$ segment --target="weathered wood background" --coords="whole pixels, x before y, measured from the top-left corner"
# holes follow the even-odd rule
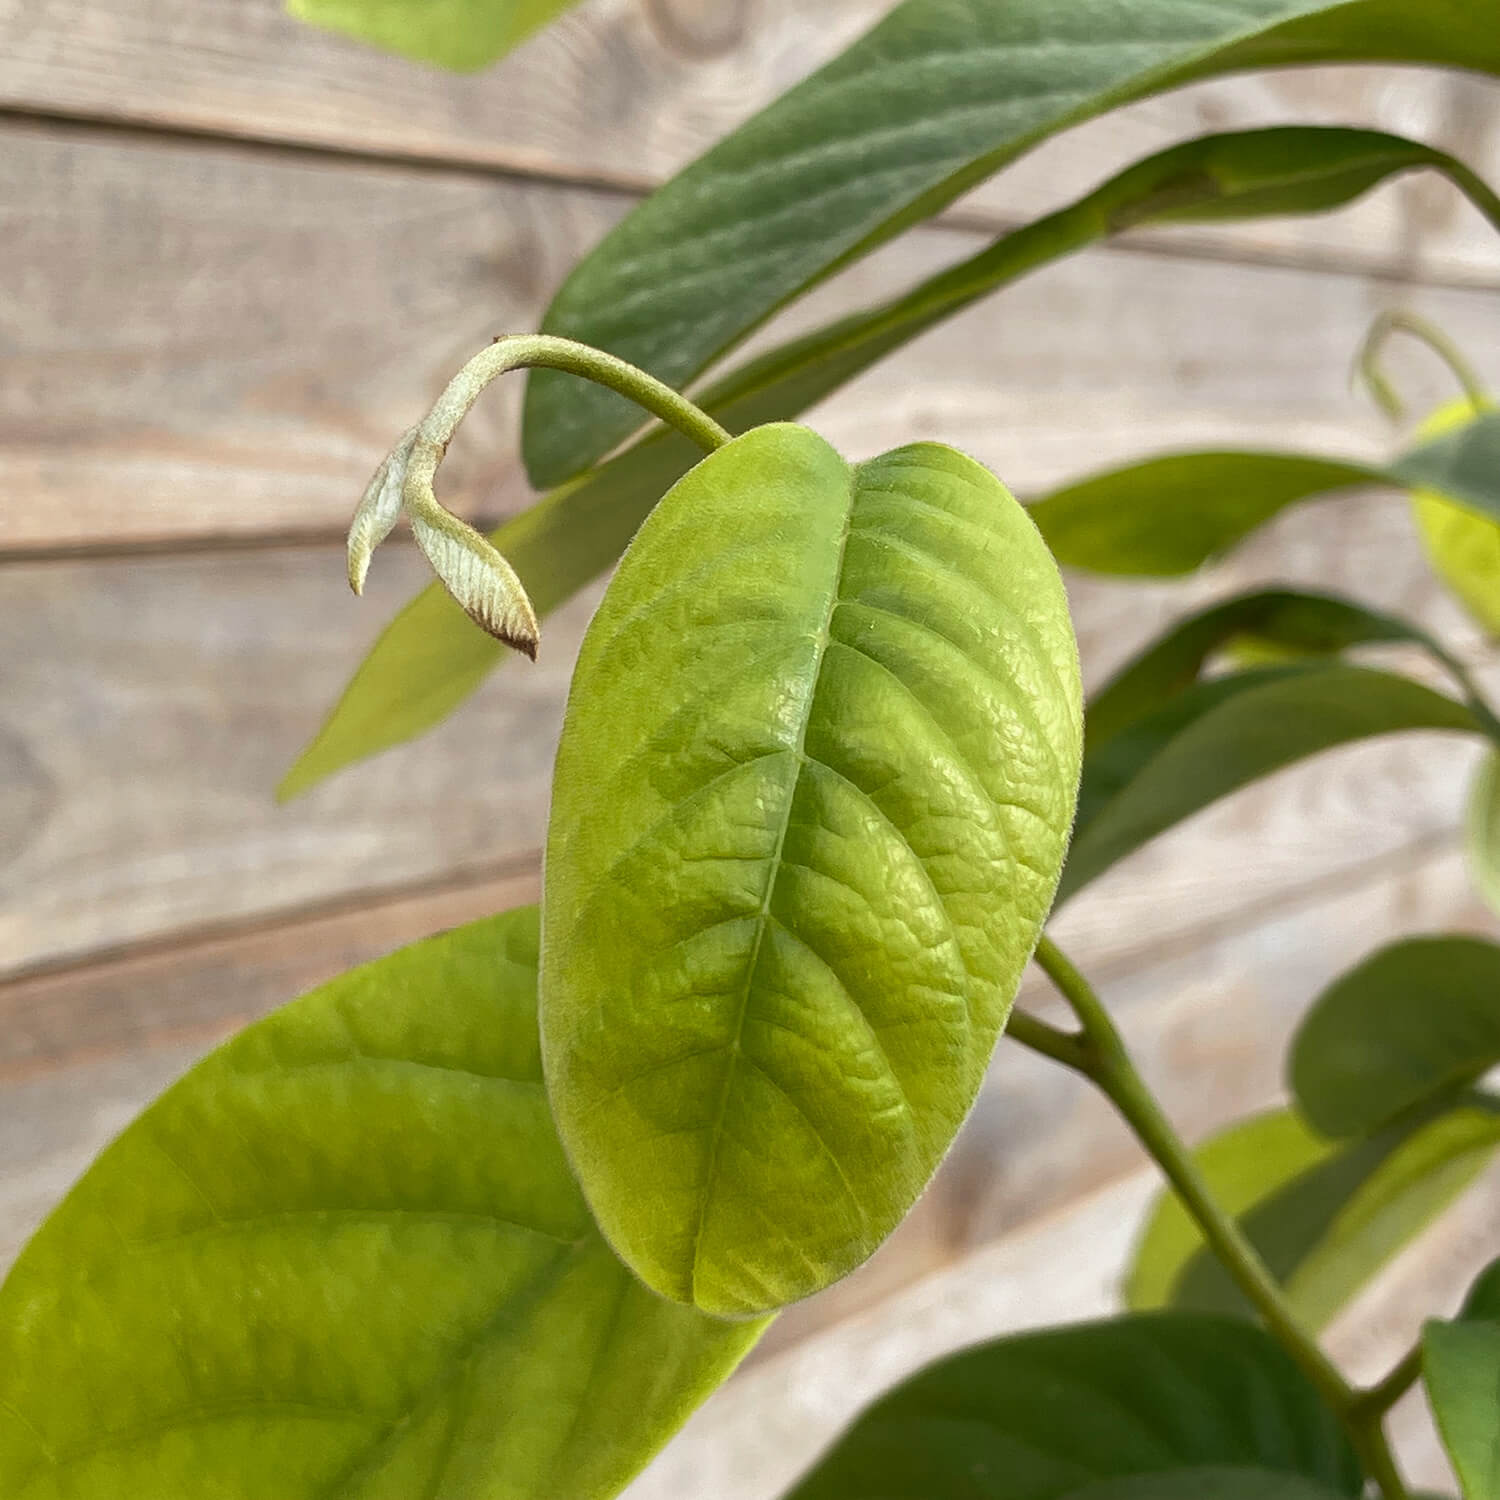
[[[497,69],[455,79],[293,25],[273,0],[0,0],[0,1234],[2,1263],[109,1133],[224,1032],[354,961],[530,894],[560,704],[587,600],[552,623],[543,666],[507,668],[443,730],[277,809],[270,790],[390,611],[423,577],[411,548],[383,551],[362,604],[343,587],[339,535],[368,471],[461,360],[496,331],[531,328],[565,270],[648,188],[859,33],[889,0],[592,0]],[[1374,312],[1410,306],[1447,326],[1500,385],[1500,242],[1446,184],[1412,177],[1326,220],[1142,234],[1050,269],[926,338],[825,405],[814,420],[851,455],[928,435],[970,447],[1022,492],[1137,453],[1182,444],[1249,443],[1379,454],[1394,438],[1348,386],[1349,359]],[[1277,1095],[1280,1039],[1321,982],[1400,931],[1495,928],[1469,890],[1455,849],[1471,745],[1424,735],[1333,754],[1214,809],[1130,861],[1070,909],[1059,930],[1101,980],[1187,1131],[1196,1134]],[[792,325],[897,289],[1144,152],[1204,129],[1300,120],[1380,125],[1447,147],[1500,178],[1500,88],[1468,77],[1396,70],[1316,70],[1215,83],[1140,106],[1055,142],[793,311]],[[1103,1108],[1040,1061],[1002,1049],[990,1087],[937,1187],[871,1268],[778,1325],[781,1345],[1125,1176],[1139,1162]],[[1070,579],[1087,672],[1095,682],[1177,611],[1255,581],[1318,583],[1421,616],[1482,665],[1485,647],[1429,580],[1399,499],[1372,494],[1306,508],[1191,582],[1147,587]],[[526,502],[514,441],[519,383],[486,398],[444,474],[467,513],[490,519]],[[1441,374],[1409,351],[1400,372],[1418,407],[1447,395]]]

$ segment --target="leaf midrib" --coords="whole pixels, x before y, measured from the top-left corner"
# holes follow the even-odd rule
[[[856,472],[845,466],[846,504],[823,615],[816,637],[816,658],[794,746],[797,768],[786,797],[776,843],[768,861],[768,872],[751,951],[748,960],[718,1104],[709,1139],[708,1158],[698,1216],[692,1239],[693,1251],[688,1288],[690,1299],[696,1304],[705,1229],[714,1189],[726,1115],[741,1052],[745,1024],[767,930],[770,926],[771,906],[779,881],[784,851],[799,790],[806,771],[806,740],[828,653],[833,615],[841,599],[844,565],[853,524],[856,490]],[[856,1208],[864,1218],[864,1208],[855,1200]]]

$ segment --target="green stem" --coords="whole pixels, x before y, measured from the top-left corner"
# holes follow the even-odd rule
[[[1379,1419],[1420,1379],[1423,1369],[1423,1348],[1419,1340],[1402,1358],[1385,1377],[1358,1394],[1356,1405],[1361,1412]]]
[[[1165,1174],[1211,1248],[1250,1303],[1341,1420],[1369,1476],[1375,1480],[1387,1500],[1410,1500],[1382,1430],[1382,1410],[1371,1410],[1301,1323],[1275,1278],[1234,1217],[1223,1209],[1191,1154],[1137,1070],[1114,1023],[1093,988],[1051,940],[1042,937],[1035,959],[1077,1016],[1082,1030],[1074,1036],[1027,1017],[1019,1031],[1013,1014],[1007,1034],[1086,1075],[1103,1091]]]
[[[1448,367],[1477,414],[1488,404],[1488,396],[1475,369],[1448,335],[1426,318],[1401,310],[1389,310],[1379,314],[1373,322],[1356,359],[1355,372],[1365,383],[1376,402],[1392,421],[1401,421],[1405,410],[1404,404],[1380,362],[1381,353],[1393,332],[1404,332],[1422,342]]]
[[[355,594],[362,592],[372,553],[406,512],[419,544],[444,586],[475,622],[493,636],[535,659],[539,641],[537,616],[524,587],[506,559],[472,527],[440,504],[433,489],[437,471],[458,428],[483,391],[501,375],[522,368],[547,367],[589,379],[625,396],[711,452],[731,441],[731,434],[688,399],[637,367],[592,347],[548,334],[500,336],[463,366],[419,425],[409,430],[377,470],[357,508],[348,535],[348,579]]]

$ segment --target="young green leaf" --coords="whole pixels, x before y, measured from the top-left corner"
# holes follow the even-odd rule
[[[1386,1127],[1375,1136],[1343,1144],[1327,1141],[1289,1111],[1276,1111],[1236,1124],[1198,1149],[1194,1157],[1285,1288],[1289,1302],[1307,1327],[1320,1329],[1404,1246],[1423,1230],[1484,1170],[1500,1147],[1500,1119],[1487,1110],[1461,1109]],[[1140,1244],[1126,1284],[1127,1299],[1134,1308],[1170,1305],[1199,1311],[1248,1314],[1250,1310],[1173,1195],[1164,1193]]]
[[[1491,638],[1500,638],[1500,519],[1455,502],[1437,489],[1417,490],[1412,497],[1413,514],[1432,568]],[[1458,430],[1475,415],[1474,406],[1462,399],[1436,412],[1422,424],[1422,435],[1432,440]]]
[[[1489,1266],[1476,1283],[1458,1320],[1428,1322],[1423,1334],[1423,1369],[1428,1398],[1440,1433],[1460,1479],[1465,1500],[1500,1500],[1500,1264],[1500,1260]]]
[[[1227,794],[1308,756],[1365,738],[1414,728],[1473,732],[1477,722],[1468,708],[1403,676],[1338,663],[1258,670],[1197,683],[1151,715],[1105,743],[1086,758],[1078,819],[1057,899],[1062,902],[1151,839]]]
[[[287,0],[288,12],[306,21],[366,41],[393,52],[460,71],[476,70],[492,62],[572,6],[577,0]]]
[[[1088,702],[1086,713],[1086,747],[1091,754],[1118,734],[1163,709],[1198,680],[1209,660],[1247,638],[1276,647],[1292,656],[1338,653],[1358,645],[1384,643],[1432,644],[1427,634],[1409,623],[1336,596],[1286,590],[1268,590],[1239,595],[1178,622],[1131,661]]]
[[[1471,872],[1477,886],[1492,909],[1500,914],[1500,752],[1491,751],[1480,765],[1471,787],[1466,817],[1466,844]]]
[[[702,404],[732,432],[795,417],[920,333],[1029,272],[1124,228],[1194,219],[1313,212],[1340,206],[1388,175],[1423,166],[1448,174],[1500,226],[1500,205],[1459,163],[1425,146],[1381,133],[1321,127],[1286,127],[1201,137],[1146,158],[1063,210],[1007,234],[978,255],[923,282],[903,297],[821,328],[745,364],[708,388]],[[350,763],[420,734],[438,723],[472,692],[501,658],[434,589],[420,596],[385,631],[331,716],[284,781],[280,795],[290,797]],[[626,452],[545,498],[492,536],[498,550],[514,562],[541,614],[566,599],[612,564],[657,498],[701,456],[695,447],[660,426]]]
[[[1145,1500],[1163,1494],[1243,1496],[1245,1488],[1172,1489],[1181,1470],[1208,1470],[1204,1484],[1219,1482],[1223,1469],[1240,1470],[1263,1486],[1248,1493],[1302,1500],[1294,1481],[1314,1486],[1313,1494],[1357,1495],[1362,1487],[1357,1467],[1335,1420],[1285,1353],[1260,1329],[1240,1321],[1174,1313],[1156,1313],[1003,1338],[933,1364],[871,1407],[789,1495],[788,1500],[1089,1500],[1112,1494],[1104,1484],[1133,1478],[1142,1487],[1121,1492]]]
[[[1022,510],[988,471],[949,448],[918,444],[853,468],[805,427],[758,427],[702,462],[663,499],[632,543],[583,643],[557,760],[547,858],[541,1025],[550,1094],[569,1156],[606,1236],[649,1286],[719,1315],[740,1316],[809,1295],[864,1260],[914,1203],[970,1107],[1052,897],[1074,806],[1081,738],[1077,653],[1056,568]]]
[[[1299,1109],[1316,1128],[1332,1138],[1367,1134],[1407,1111],[1476,1081],[1500,1060],[1500,945],[1470,937],[1421,937],[1398,942],[1376,952],[1325,989],[1305,1016],[1289,1050],[1289,1081]]]
[[[536,910],[488,920],[404,950],[336,980],[253,1026],[193,1070],[108,1148],[22,1254],[0,1292],[0,1490],[11,1500],[232,1495],[239,1500],[398,1500],[415,1495],[483,1495],[498,1500],[602,1499],[616,1493],[754,1342],[758,1326],[721,1324],[652,1296],[612,1257],[571,1178],[545,1104],[535,1018]]]
[[[1488,14],[1457,0],[1286,0],[1138,0],[1127,7],[1090,0],[908,0],[838,58],[727,137],[632,212],[568,278],[545,317],[545,328],[609,350],[680,388],[797,294],[948,204],[1049,135],[1129,101],[1193,81],[1258,67],[1400,59],[1500,73],[1500,38]],[[534,483],[552,485],[596,460],[640,424],[619,401],[539,372],[530,379],[523,453]]]

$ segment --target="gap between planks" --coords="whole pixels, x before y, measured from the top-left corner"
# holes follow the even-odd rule
[[[270,913],[249,921],[185,930],[66,962],[40,966],[0,979],[0,1084],[141,1048],[216,1038],[354,965],[465,922],[540,898],[540,852],[530,852],[483,870],[470,870],[394,889],[362,892],[294,912]],[[1145,951],[1080,956],[1095,975],[1111,982],[1214,944],[1327,895],[1356,893],[1452,847],[1451,835],[1428,836],[1366,863],[1356,874],[1332,872],[1180,931]]]

